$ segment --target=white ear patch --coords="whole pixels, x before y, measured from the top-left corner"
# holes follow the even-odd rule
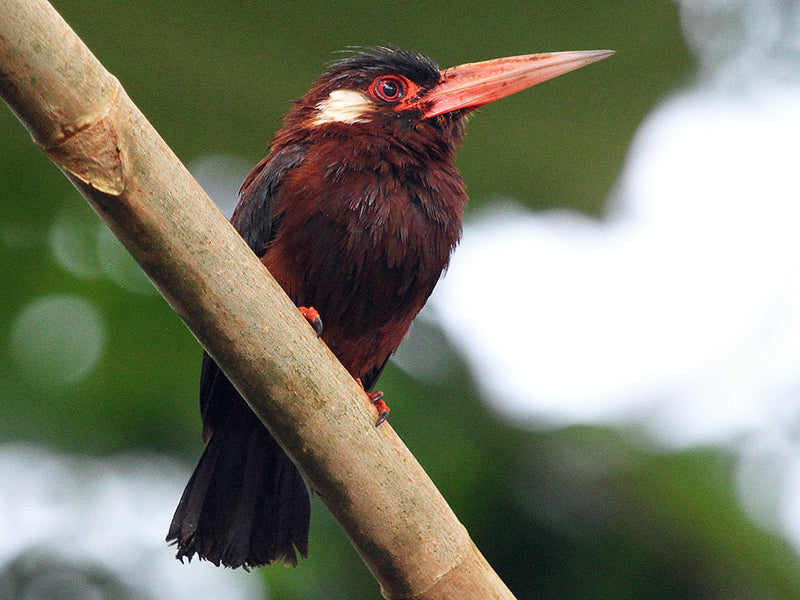
[[[355,90],[333,90],[326,99],[317,104],[318,113],[312,122],[313,126],[327,123],[338,122],[349,124],[368,121],[368,114],[376,108],[373,102],[367,95]]]

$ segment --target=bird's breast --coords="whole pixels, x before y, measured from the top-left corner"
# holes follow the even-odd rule
[[[313,159],[294,171],[282,190],[278,210],[281,227],[263,261],[297,305],[314,306],[321,313],[325,328],[324,339],[354,376],[360,376],[394,351],[441,275],[460,236],[461,215],[466,198],[460,176],[449,164],[431,165],[426,168],[403,169],[394,164],[377,164],[370,169],[352,168],[337,160],[315,165]]]

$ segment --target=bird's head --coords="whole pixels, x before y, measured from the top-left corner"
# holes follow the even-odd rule
[[[336,62],[319,78],[308,94],[296,102],[295,108],[287,115],[285,129],[301,130],[309,135],[350,136],[361,134],[390,136],[398,139],[416,133],[428,138],[440,138],[452,145],[460,140],[466,115],[475,108],[604,58],[614,53],[606,50],[522,55],[466,64],[442,70],[431,60],[415,52],[395,48],[371,47],[356,50],[351,56]]]

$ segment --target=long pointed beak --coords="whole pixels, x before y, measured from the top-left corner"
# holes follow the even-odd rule
[[[615,51],[608,50],[561,52],[524,55],[496,59],[475,63],[470,63],[443,70],[441,80],[428,93],[410,102],[421,109],[425,118],[429,118],[456,110],[474,108],[478,107],[610,56]]]

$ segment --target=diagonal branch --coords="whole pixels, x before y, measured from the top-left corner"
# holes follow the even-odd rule
[[[388,425],[375,428],[367,397],[327,348],[316,337],[284,293],[129,98],[118,81],[106,71],[46,0],[0,0],[0,93],[32,135],[36,144],[57,164],[119,238],[288,453],[340,523],[381,586],[386,599],[512,599],[512,595],[485,560],[424,471]]]

